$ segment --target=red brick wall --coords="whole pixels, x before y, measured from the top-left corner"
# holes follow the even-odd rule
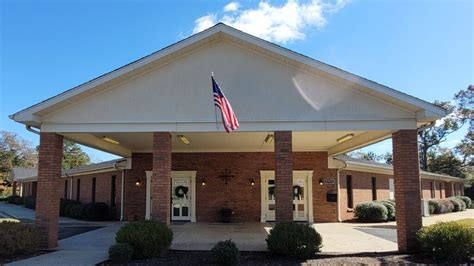
[[[389,199],[389,178],[393,178],[393,176],[389,175],[380,174],[346,170],[342,170],[340,173],[340,216],[341,220],[349,220],[354,218],[353,209],[348,208],[347,198],[346,175],[352,175],[353,199],[353,203],[354,209],[357,204],[364,202],[368,202],[372,201],[372,177],[376,177],[377,200]]]
[[[111,208],[111,188],[112,176],[116,175],[116,200],[115,217],[117,220],[120,216],[121,183],[122,171],[120,170],[114,171],[99,173],[84,175],[77,176],[65,178],[61,178],[60,187],[60,194],[61,198],[64,198],[65,180],[68,179],[68,199],[77,200],[77,180],[80,179],[80,202],[87,204],[92,201],[92,180],[95,176],[96,180],[96,195],[95,202],[102,202],[106,203]],[[70,197],[71,182],[72,180],[72,197]]]
[[[276,198],[275,200],[276,208],[275,212],[276,216],[275,222],[287,222],[293,220],[293,193],[292,189],[293,185],[293,164],[292,141],[292,131],[277,131],[274,133],[275,139],[274,138],[275,174],[275,192]]]
[[[214,222],[219,220],[218,211],[222,208],[232,208],[235,213],[233,220],[237,222],[259,222],[261,214],[260,197],[260,170],[275,170],[275,160],[274,153],[269,152],[261,153],[172,153],[172,171],[197,171],[196,200],[196,221]],[[337,221],[336,203],[326,203],[326,192],[336,189],[335,185],[319,186],[319,178],[335,178],[335,170],[327,169],[327,154],[323,152],[297,152],[293,154],[294,164],[294,170],[313,170],[313,208],[315,222]],[[143,219],[145,214],[145,197],[146,189],[145,185],[146,177],[145,171],[150,171],[152,167],[152,154],[132,154],[132,169],[126,172],[125,200],[124,209],[126,220]],[[235,177],[226,185],[219,176],[227,167]],[[137,187],[134,182],[139,179],[143,185]],[[206,181],[205,187],[200,184],[203,177]],[[255,186],[250,186],[250,179],[255,180]]]

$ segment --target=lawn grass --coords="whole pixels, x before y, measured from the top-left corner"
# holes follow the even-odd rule
[[[455,222],[460,224],[465,225],[469,227],[474,228],[474,219],[470,218],[464,218],[466,219],[456,220]]]

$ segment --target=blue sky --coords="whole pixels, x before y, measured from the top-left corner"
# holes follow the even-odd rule
[[[464,0],[439,1],[433,0],[410,1],[406,0],[396,0],[270,1],[209,1],[50,1],[0,0],[0,129],[16,132],[36,145],[39,137],[26,131],[22,125],[12,122],[8,115],[98,76],[162,48],[218,21],[223,21],[301,53],[428,101],[452,99],[454,93],[474,83],[474,1]],[[94,161],[106,160],[114,157],[101,152],[87,149]],[[366,149],[382,152],[390,150],[390,144],[385,142]],[[451,146],[464,135],[465,131],[452,135],[446,145]]]

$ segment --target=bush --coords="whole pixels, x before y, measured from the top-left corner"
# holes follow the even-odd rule
[[[25,224],[16,222],[2,222],[0,225],[0,257],[9,257],[17,255],[27,254],[32,252],[40,246],[40,233],[37,227],[33,225],[29,224]]]
[[[239,251],[235,243],[231,240],[227,240],[225,241],[221,241],[216,244],[212,249],[211,251],[213,256],[217,261],[220,265],[236,265],[238,264],[239,256]]]
[[[14,195],[7,197],[7,202],[11,204],[22,205],[23,205],[23,198],[19,196],[12,196]]]
[[[438,200],[429,200],[430,207],[430,213],[433,214],[442,214],[451,212],[454,210],[454,206],[451,200],[445,199],[440,199]],[[431,211],[432,209],[433,211],[432,213]]]
[[[154,221],[140,221],[129,223],[122,227],[116,234],[116,243],[127,243],[131,245],[134,251],[133,254],[133,258],[138,259],[144,259],[153,258],[159,256],[161,252],[169,248],[171,245],[173,237],[173,233],[167,225]]]
[[[453,212],[464,211],[466,209],[466,205],[464,201],[456,197],[449,197],[448,200],[450,200],[454,207]]]
[[[322,247],[322,239],[319,233],[317,233],[315,229],[308,225],[293,223],[295,222],[283,222],[277,224],[270,232],[266,240],[268,250],[274,254],[300,258],[305,259],[313,257],[316,253],[320,252],[320,248]]]
[[[65,208],[65,216],[68,217],[78,219],[84,219],[85,215],[84,214],[84,205],[78,202],[74,203],[72,203],[67,205]]]
[[[469,197],[465,196],[454,196],[457,198],[463,201],[464,201],[464,202],[466,206],[466,208],[471,208],[472,204],[472,200]]]
[[[417,234],[418,240],[420,241],[421,251],[426,255],[435,259],[445,259],[457,261],[458,260],[469,260],[474,253],[474,232],[469,227],[453,222],[449,222],[447,223],[440,223],[420,229]]]
[[[391,201],[387,200],[384,200],[380,201],[375,201],[381,203],[383,205],[387,208],[387,221],[395,221],[395,203]]]
[[[116,243],[109,248],[109,257],[112,262],[118,263],[122,263],[127,262],[131,260],[133,255],[133,249],[131,245],[127,243]]]
[[[107,204],[102,202],[99,202],[95,203],[90,203],[84,206],[84,210],[85,218],[88,220],[98,221],[102,221],[109,220],[110,218],[110,212],[109,208]]]
[[[366,203],[361,203],[356,206],[354,215],[359,221],[364,222],[382,222],[387,220],[388,216],[388,211],[386,207],[381,203],[375,202],[368,202]]]
[[[23,199],[24,205],[26,208],[35,209],[36,207],[36,198],[32,196],[27,196],[29,197],[24,197]]]

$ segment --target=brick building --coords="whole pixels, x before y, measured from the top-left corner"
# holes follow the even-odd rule
[[[232,208],[234,221],[334,221],[351,218],[342,202],[351,199],[354,205],[359,198],[358,181],[364,190],[372,181],[372,175],[351,169],[351,163],[337,158],[341,154],[389,138],[393,139],[394,173],[376,173],[375,184],[382,187],[390,186],[389,175],[393,175],[393,192],[397,205],[397,227],[399,250],[413,250],[417,248],[413,233],[421,227],[421,186],[418,159],[417,131],[446,115],[445,110],[432,104],[257,38],[220,23],[213,27],[143,58],[12,115],[11,119],[26,125],[27,129],[38,133],[40,137],[38,174],[36,187],[37,205],[36,223],[43,228],[49,247],[57,245],[58,214],[59,198],[67,195],[83,201],[98,200],[116,204],[123,200],[122,218],[126,220],[153,219],[167,223],[174,220],[215,221],[220,209]],[[127,158],[124,163],[108,172],[99,169],[82,175],[78,172],[61,177],[61,149],[63,138]],[[214,109],[210,80],[212,72],[232,104],[240,123],[240,128],[232,134],[226,134]],[[352,184],[352,193],[342,192]],[[439,177],[449,183],[455,179]]]

